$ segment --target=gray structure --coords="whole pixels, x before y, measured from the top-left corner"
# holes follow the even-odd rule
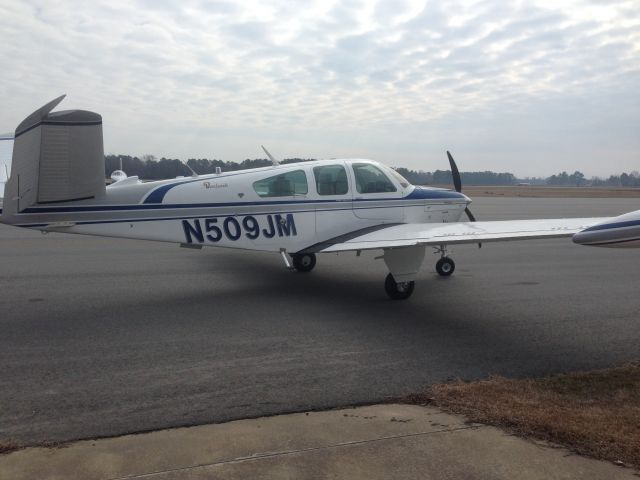
[[[11,169],[11,162],[13,146],[13,141],[14,139],[13,134],[0,134],[0,204],[1,206],[4,194],[5,185],[9,177]]]

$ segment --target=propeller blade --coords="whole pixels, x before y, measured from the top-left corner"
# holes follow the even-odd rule
[[[457,192],[461,192],[462,188],[461,179],[459,171],[455,162],[452,156],[449,151],[446,151],[449,161],[451,170],[455,189]]]
[[[461,177],[459,171],[455,162],[452,156],[449,151],[446,151],[449,160],[455,189],[457,192],[461,193],[462,188]],[[465,207],[465,213],[471,222],[475,222],[476,220],[475,216],[473,215],[468,207]],[[479,242],[477,247],[481,248],[483,243]]]
[[[476,220],[476,219],[467,206],[465,209],[465,212],[471,222],[475,222]]]
[[[446,151],[449,160],[455,189],[457,192],[461,193],[462,187],[461,180],[461,176],[458,169],[456,164],[452,156],[449,151]],[[475,222],[476,220],[474,216],[471,212],[468,207],[465,208],[465,212],[470,221]]]
[[[467,206],[465,209],[465,212],[471,222],[476,222],[476,219]],[[482,244],[480,241],[478,244],[479,249],[480,248],[482,248]]]

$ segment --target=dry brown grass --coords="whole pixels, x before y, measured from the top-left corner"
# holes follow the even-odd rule
[[[579,453],[640,468],[640,363],[632,363],[621,367],[584,373],[568,374],[539,379],[525,379],[517,380],[498,377],[471,383],[461,382],[433,386],[421,403],[427,398],[445,410],[467,416],[470,421],[503,427],[515,433],[561,444]],[[421,402],[420,396],[414,396],[411,400]]]
[[[463,186],[463,192],[471,197],[516,197],[543,198],[640,198],[640,188],[604,187],[562,187],[540,186]]]
[[[8,453],[22,448],[20,445],[12,441],[0,441],[0,454]]]

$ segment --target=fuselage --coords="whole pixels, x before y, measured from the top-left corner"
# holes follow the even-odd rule
[[[382,225],[401,223],[457,222],[471,200],[463,194],[450,190],[413,186],[391,168],[374,161],[357,159],[338,159],[306,162],[160,181],[142,182],[136,177],[130,177],[107,187],[105,196],[80,201],[36,204],[10,215],[7,211],[1,218],[4,223],[42,230],[173,242],[193,246],[215,246],[256,250],[296,252],[338,237]]]

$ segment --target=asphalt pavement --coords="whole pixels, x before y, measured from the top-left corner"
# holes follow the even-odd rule
[[[216,249],[190,250],[167,244],[31,232],[0,225],[0,441],[10,439],[25,444],[98,437],[275,414],[374,403],[418,391],[429,384],[454,378],[475,379],[490,375],[529,376],[603,367],[637,359],[640,335],[639,250],[598,249],[574,245],[569,239],[484,244],[483,248],[460,246],[451,249],[458,268],[451,278],[439,278],[433,269],[437,256],[428,253],[412,299],[404,302],[389,301],[384,292],[385,265],[370,254],[321,255],[312,274],[286,272],[278,255]],[[480,219],[615,215],[640,208],[635,199],[561,199],[477,198],[471,210]]]

